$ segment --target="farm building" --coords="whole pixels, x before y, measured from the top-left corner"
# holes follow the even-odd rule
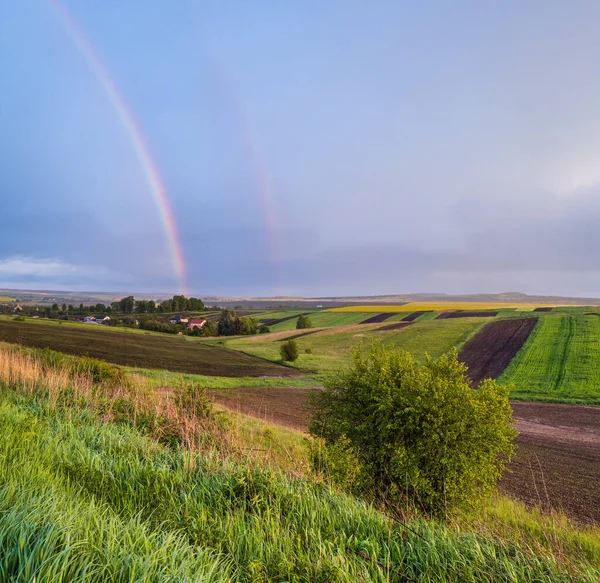
[[[83,323],[94,324],[107,324],[111,321],[109,316],[103,316],[105,317],[100,316],[96,317],[92,316],[85,316],[82,321]]]
[[[187,327],[189,330],[193,330],[195,328],[202,328],[206,324],[206,320],[204,319],[199,319],[195,320],[190,320],[188,324],[187,323]]]
[[[181,316],[174,316],[168,321],[173,325],[181,324],[185,324],[187,325],[189,321],[189,318]]]

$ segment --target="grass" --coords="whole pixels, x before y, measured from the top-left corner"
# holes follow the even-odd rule
[[[571,313],[540,317],[537,324],[526,343],[507,368],[500,378],[501,383],[514,384],[515,388],[511,396],[522,400],[539,400],[594,404],[600,405],[600,317]]]
[[[206,345],[198,342],[189,342],[183,337],[171,335],[147,334],[125,334],[121,331],[113,330],[97,326],[74,325],[69,327],[52,324],[21,322],[3,319],[0,323],[0,340],[40,348],[48,348],[73,355],[85,355],[121,365],[148,368],[155,368],[187,373],[202,374],[212,376],[246,377],[269,376],[291,376],[297,372],[293,369],[280,366],[271,362],[253,358],[244,354]]]
[[[373,315],[369,313],[334,313],[326,311],[320,311],[309,314],[309,318],[315,327],[331,327],[358,324]],[[275,332],[296,329],[297,318],[296,318],[270,326],[271,331]]]
[[[371,305],[349,306],[328,309],[327,312],[409,312],[427,310],[439,311],[458,310],[464,310],[475,311],[499,309],[519,309],[525,311],[530,311],[538,307],[557,307],[553,304],[504,303],[483,302],[413,302],[401,305]]]
[[[297,339],[300,355],[294,366],[308,373],[317,373],[317,379],[322,381],[349,362],[354,348],[362,342],[366,349],[372,341],[376,340],[388,345],[407,350],[415,355],[419,360],[424,360],[426,353],[437,358],[454,347],[459,348],[489,320],[484,318],[470,318],[453,320],[420,322],[399,330],[385,331],[376,331],[381,324],[354,326],[350,329],[340,329],[322,330]],[[229,340],[220,339],[224,346],[266,359],[280,360],[281,335],[265,335],[251,338],[236,337]]]
[[[210,456],[207,451],[178,444],[161,445],[129,423],[110,421],[96,409],[96,399],[120,387],[91,386],[61,369],[43,368],[33,352],[24,355],[16,349],[5,349],[0,364],[0,581],[191,581],[222,582],[286,581],[291,582],[418,581],[422,583],[481,583],[501,581],[509,583],[596,581],[600,578],[598,532],[538,517],[514,505],[494,505],[480,523],[470,520],[448,525],[410,517],[400,524],[359,500],[335,492],[322,483],[296,478],[277,469],[223,456]],[[263,444],[280,436],[267,434],[259,421],[246,432],[262,432]],[[287,432],[288,445],[302,436]],[[290,450],[290,455],[302,455],[301,450]]]

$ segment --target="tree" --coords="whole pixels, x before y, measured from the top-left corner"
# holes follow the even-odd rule
[[[219,336],[227,336],[236,335],[240,333],[240,321],[237,317],[235,312],[228,309],[224,309],[221,313],[221,317],[219,321],[218,328],[218,332]]]
[[[119,300],[119,311],[122,313],[129,314],[133,313],[135,302],[134,296],[129,296]]]
[[[57,303],[53,303],[51,308],[52,312],[57,313],[59,311],[59,307]]]
[[[63,313],[67,311],[67,306],[64,302],[62,305],[62,311]]]
[[[313,326],[312,322],[309,317],[303,314],[301,314],[298,318],[297,322],[296,329],[303,329],[312,328]]]
[[[218,335],[218,327],[217,323],[209,320],[207,320],[205,324],[202,328],[201,330],[202,332],[202,336],[209,337]]]
[[[259,334],[263,334],[270,333],[271,331],[269,327],[265,324],[261,324],[258,329]]]
[[[258,329],[258,324],[257,320],[250,317],[243,317],[239,319],[239,333],[243,335],[252,335],[257,333]]]
[[[298,357],[298,348],[297,344],[295,340],[289,340],[281,344],[280,351],[281,357],[283,361],[287,361],[294,362]]]
[[[508,389],[491,380],[483,381],[478,388],[471,388],[465,365],[459,362],[456,351],[437,360],[430,359],[421,367],[408,352],[397,352],[375,344],[367,356],[362,355],[360,348],[355,352],[353,366],[328,382],[325,389],[315,394],[313,400],[314,412],[309,431],[315,436],[323,438],[328,448],[344,445],[346,452],[351,451],[360,470],[356,485],[357,489],[389,504],[409,503],[431,515],[444,516],[457,510],[475,509],[493,490],[514,450],[513,440],[516,435],[508,398]]]

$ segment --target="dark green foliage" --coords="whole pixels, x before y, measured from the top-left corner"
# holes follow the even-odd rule
[[[182,327],[178,326],[175,326],[165,322],[161,322],[155,319],[143,319],[139,321],[139,328],[150,331],[160,332],[164,333],[175,334],[182,330]]]
[[[243,317],[239,319],[239,333],[243,335],[252,335],[257,333],[258,329],[258,323],[256,319],[249,317]]]
[[[263,334],[270,333],[271,331],[271,329],[265,324],[261,324],[258,329],[259,334]]]
[[[289,340],[281,344],[280,351],[281,356],[283,361],[295,361],[298,357],[298,353],[299,353],[297,344],[295,340]]]
[[[228,309],[224,309],[221,313],[221,317],[218,324],[218,336],[227,336],[236,335],[240,334],[240,323],[234,311]]]
[[[444,516],[457,510],[469,510],[478,506],[492,491],[514,449],[512,442],[515,436],[507,389],[490,380],[482,382],[478,389],[472,389],[466,376],[466,367],[458,361],[456,351],[420,366],[408,352],[397,352],[376,344],[364,358],[359,350],[355,351],[353,367],[328,383],[324,391],[314,393],[315,410],[310,430],[313,435],[323,438],[328,447],[338,447],[340,441],[351,448],[361,467],[355,486],[371,496],[393,504],[412,505],[431,515]]]
[[[207,320],[205,324],[201,329],[201,335],[205,337],[213,337],[218,335],[218,323],[208,320]]]
[[[305,329],[312,328],[313,326],[312,322],[308,316],[303,314],[301,314],[298,318],[296,326],[296,329]]]

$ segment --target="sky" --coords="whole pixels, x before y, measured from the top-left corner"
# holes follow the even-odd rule
[[[536,294],[600,297],[600,5],[596,0],[440,1],[243,1],[219,2],[144,0],[21,0],[0,6],[0,288],[159,292],[237,296],[320,296],[430,292],[471,293],[518,291]]]

